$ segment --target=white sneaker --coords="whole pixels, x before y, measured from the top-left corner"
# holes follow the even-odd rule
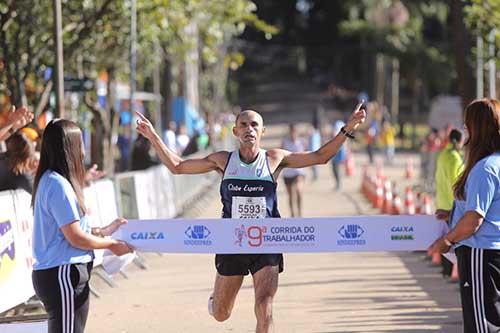
[[[208,311],[211,316],[215,315],[214,314],[213,304],[214,302],[213,295],[212,293],[209,297],[208,302]]]

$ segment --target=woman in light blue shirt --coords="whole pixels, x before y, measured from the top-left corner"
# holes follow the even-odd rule
[[[105,228],[90,228],[86,217],[87,209],[84,202],[83,192],[85,173],[83,161],[84,155],[81,131],[75,123],[67,120],[57,119],[48,123],[43,135],[39,166],[35,175],[32,203],[34,210],[33,253],[35,261],[33,267],[32,279],[36,294],[43,303],[48,315],[48,333],[80,333],[84,331],[89,309],[89,282],[94,256],[92,249],[108,249],[118,256],[133,251],[126,243],[103,237],[110,235],[127,221],[118,218]]]
[[[466,155],[464,171],[454,185],[455,206],[451,216],[452,228],[446,235],[436,241],[429,249],[433,252],[447,253],[454,246],[457,257],[460,279],[460,285],[464,325],[464,332],[468,333],[477,332],[500,332],[500,102],[493,99],[482,99],[472,102],[465,110],[465,127],[469,135],[465,148]]]

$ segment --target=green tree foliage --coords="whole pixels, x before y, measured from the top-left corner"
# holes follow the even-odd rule
[[[500,0],[472,0],[465,6],[466,18],[467,24],[474,33],[482,36],[484,40],[488,40],[488,36],[493,29],[495,32],[495,40],[497,48],[500,47]]]
[[[447,74],[451,69],[450,47],[446,39],[446,23],[449,12],[448,5],[442,1],[396,1],[386,0],[382,1],[368,0],[349,2],[349,18],[340,24],[340,28],[343,33],[350,35],[359,35],[367,41],[368,52],[375,53],[380,53],[400,59],[403,78],[412,81],[419,75],[432,94],[449,90],[451,83],[451,79]],[[435,80],[438,76],[441,80]]]

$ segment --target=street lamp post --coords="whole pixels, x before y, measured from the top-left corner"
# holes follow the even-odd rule
[[[55,71],[54,75],[55,83],[56,108],[55,113],[56,117],[64,118],[64,65],[63,53],[62,30],[62,13],[61,0],[53,0],[54,29],[54,38],[56,47],[55,62]]]
[[[488,63],[489,77],[489,97],[493,99],[497,98],[496,97],[496,69],[495,46],[495,38],[496,30],[492,29],[488,37],[489,49],[489,59]]]
[[[137,15],[136,0],[131,0],[131,13],[130,50],[130,100],[129,104],[130,106],[131,118],[134,119],[135,103],[136,81],[136,73],[137,51]]]

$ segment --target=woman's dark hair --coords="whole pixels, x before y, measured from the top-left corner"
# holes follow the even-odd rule
[[[34,153],[33,145],[30,141],[24,134],[20,133],[15,133],[6,140],[7,151],[6,155],[8,159],[8,167],[14,174],[19,175],[24,173],[28,170],[31,156],[32,157]]]
[[[460,130],[456,129],[452,129],[449,134],[449,138],[450,142],[455,143],[457,143],[461,141],[462,139],[462,133]]]
[[[463,172],[459,177],[454,186],[454,192],[456,199],[465,200],[465,185],[469,174],[476,163],[482,159],[496,152],[500,152],[500,103],[498,100],[485,98],[474,101],[468,105],[465,111],[464,123],[469,134],[465,146],[465,167]]]
[[[44,131],[42,139],[40,160],[38,168],[35,176],[32,199],[32,206],[34,204],[40,179],[47,170],[51,170],[57,172],[69,181],[76,194],[77,200],[83,215],[87,212],[84,200],[83,189],[85,181],[85,169],[83,161],[84,157],[82,143],[82,134],[80,129],[74,122],[63,119],[56,119],[49,122]]]

